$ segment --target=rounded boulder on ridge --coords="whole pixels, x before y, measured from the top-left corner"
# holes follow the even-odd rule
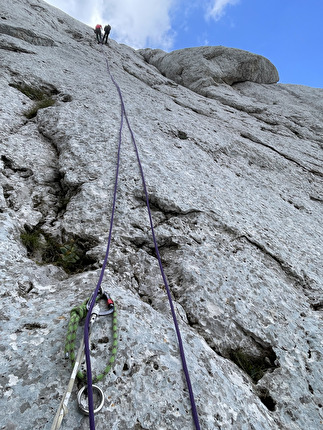
[[[250,81],[263,84],[269,84],[278,82],[279,76],[277,69],[269,60],[262,56],[238,49],[219,46],[206,46],[204,47],[187,48],[167,53],[161,50],[144,49],[139,51],[143,56],[147,62],[153,65],[165,76],[186,87],[202,95],[209,95],[209,91],[210,87],[220,84],[226,84],[231,85],[238,82]]]

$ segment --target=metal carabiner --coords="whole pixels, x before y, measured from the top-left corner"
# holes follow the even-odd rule
[[[86,406],[87,402],[85,397],[87,393],[87,386],[83,386],[78,392],[77,397],[78,405],[81,410],[85,415],[89,415],[89,410]],[[102,408],[104,404],[104,394],[101,388],[96,385],[92,385],[93,394],[99,395],[98,396],[98,406],[93,410],[94,414],[99,412]]]
[[[98,311],[94,313],[99,316],[104,316],[113,313],[114,309],[114,303],[110,296],[107,292],[100,289],[100,294],[98,298],[99,299],[106,297],[108,309],[106,310]],[[93,293],[87,304],[87,310],[89,310],[90,304],[92,301],[92,300],[94,293]]]
[[[100,311],[100,316],[104,316],[113,313],[114,309],[114,303],[109,294],[108,293],[108,292],[101,290],[101,297],[105,297],[107,301],[107,303],[108,309],[104,311]]]

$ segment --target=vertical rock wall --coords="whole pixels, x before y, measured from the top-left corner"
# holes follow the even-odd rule
[[[1,429],[49,429],[70,376],[70,365],[64,358],[64,343],[70,310],[88,298],[98,282],[108,236],[120,121],[119,96],[107,73],[105,55],[124,96],[127,113],[134,132],[143,165],[161,257],[174,300],[183,338],[202,429],[318,429],[322,422],[322,166],[322,90],[298,86],[231,80],[234,64],[220,82],[202,82],[197,63],[190,72],[189,85],[174,76],[163,75],[142,53],[110,40],[109,48],[96,45],[94,31],[41,1],[4,0],[0,8],[1,119],[0,164],[1,331],[1,387],[2,406]],[[154,249],[139,171],[129,132],[125,128],[122,134],[121,163],[117,205],[110,256],[103,284],[118,305],[119,347],[114,370],[99,384],[107,397],[103,408],[96,418],[97,429],[193,429],[190,406],[168,304]],[[106,366],[112,351],[111,317],[102,318],[95,325],[91,350],[94,375]],[[77,410],[75,388],[63,428],[88,429],[88,419]],[[202,48],[194,51],[194,55],[204,55]],[[76,337],[82,336],[81,326]]]

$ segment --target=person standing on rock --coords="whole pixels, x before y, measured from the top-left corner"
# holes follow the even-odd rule
[[[103,43],[107,44],[108,40],[108,36],[109,36],[111,30],[111,26],[109,24],[104,27],[104,34],[102,43]]]
[[[102,25],[98,24],[97,24],[94,30],[94,31],[96,35],[97,41],[98,43],[102,43],[102,35],[101,31],[102,29]]]

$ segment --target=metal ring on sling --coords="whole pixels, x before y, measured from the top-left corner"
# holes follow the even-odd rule
[[[83,404],[82,400],[82,396],[86,394],[87,386],[83,386],[79,391],[77,395],[78,406],[85,415],[89,415],[89,409],[86,408]],[[104,394],[101,388],[96,385],[92,385],[93,392],[97,392],[99,396],[100,402],[99,404],[93,411],[94,414],[99,412],[102,408],[104,404]]]

